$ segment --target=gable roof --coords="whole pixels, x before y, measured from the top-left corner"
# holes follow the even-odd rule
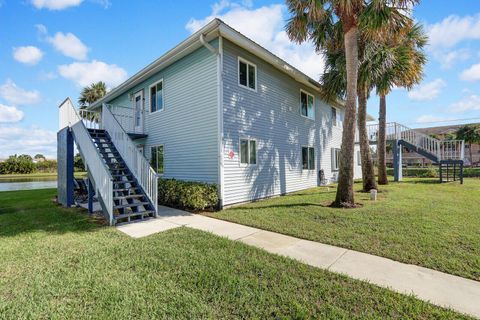
[[[190,53],[203,46],[202,42],[200,38],[203,34],[206,43],[220,36],[234,43],[240,47],[271,64],[276,68],[285,73],[306,86],[318,91],[320,87],[319,83],[285,61],[228,25],[221,20],[216,18],[176,46],[138,72],[127,80],[109,92],[106,96],[90,105],[87,109],[94,109],[99,107],[103,103],[117,97],[142,82],[146,80],[154,74],[172,64]]]

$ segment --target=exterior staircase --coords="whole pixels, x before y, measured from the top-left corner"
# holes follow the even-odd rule
[[[143,189],[127,166],[125,162],[111,140],[109,134],[105,130],[99,129],[87,129],[109,171],[113,179],[113,216],[114,224],[118,224],[124,222],[130,222],[136,220],[141,220],[155,216],[155,209],[153,205],[149,200]]]
[[[386,123],[386,138],[388,142],[394,143],[394,161],[400,161],[397,165],[394,162],[394,167],[398,165],[401,171],[401,157],[395,157],[396,146],[402,146],[409,150],[418,154],[430,160],[435,164],[439,166],[440,177],[440,181],[443,182],[458,180],[463,181],[464,147],[464,140],[440,140],[395,122]],[[378,139],[379,124],[367,125],[368,136],[371,144],[376,144]]]
[[[158,180],[156,173],[134,143],[129,135],[120,124],[107,105],[103,105],[100,111],[76,110],[70,99],[66,99],[59,107],[59,124],[60,128],[59,135],[67,130],[71,135],[84,162],[90,182],[102,208],[102,212],[110,225],[143,220],[157,216],[157,209]],[[59,166],[59,171],[68,169]],[[58,155],[64,155],[63,151]]]

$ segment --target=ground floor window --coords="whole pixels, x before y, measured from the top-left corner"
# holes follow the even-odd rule
[[[302,147],[302,168],[305,170],[314,170],[315,168],[315,149],[312,147]]]
[[[158,174],[163,174],[164,172],[164,146],[162,145],[158,145],[160,146],[155,146],[151,147],[151,159],[150,164],[151,162],[151,166],[157,173]]]
[[[361,166],[361,155],[360,151],[357,151],[357,165],[360,166]]]
[[[338,171],[339,169],[340,150],[339,148],[338,148],[333,148],[331,149],[332,161],[332,170],[334,171]]]
[[[241,139],[240,142],[240,163],[243,164],[256,164],[257,162],[257,149],[256,140],[248,139]]]

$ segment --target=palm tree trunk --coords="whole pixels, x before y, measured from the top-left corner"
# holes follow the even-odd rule
[[[347,81],[347,94],[345,106],[345,114],[343,126],[342,142],[340,154],[339,173],[338,184],[335,202],[334,201],[333,206],[342,207],[352,207],[355,205],[354,198],[353,184],[354,168],[354,150],[355,140],[356,118],[357,79],[358,75],[358,29],[356,25],[349,25],[344,36],[344,40],[346,59]]]
[[[375,177],[372,155],[371,154],[368,135],[366,123],[367,111],[367,89],[361,85],[358,90],[358,126],[360,147],[361,163],[362,173],[363,187],[363,191],[367,192],[371,190],[377,188]]]
[[[386,95],[380,95],[379,116],[379,128],[377,145],[378,165],[378,185],[387,185],[388,183],[386,165]]]

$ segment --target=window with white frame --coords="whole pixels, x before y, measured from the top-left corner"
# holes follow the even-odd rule
[[[360,166],[361,166],[361,152],[359,151],[357,151],[357,165]]]
[[[256,65],[253,65],[255,64],[249,62],[242,58],[238,58],[238,77],[239,85],[243,86],[252,90],[256,91],[257,83],[257,72]]]
[[[333,148],[331,149],[332,165],[332,169],[333,171],[337,171],[339,170],[340,154],[340,149],[338,148]]]
[[[300,105],[301,115],[309,118],[314,119],[315,118],[314,109],[314,96],[302,90],[300,93]]]
[[[163,110],[163,80],[161,80],[157,82],[150,86],[150,112],[154,112],[158,111]]]
[[[333,126],[337,126],[337,109],[335,107],[331,107],[331,114],[332,122]]]
[[[302,147],[302,166],[303,170],[314,170],[315,168],[315,149],[312,147]]]
[[[163,174],[164,172],[164,146],[162,145],[158,145],[160,146],[155,146],[151,147],[151,157],[150,161],[151,167],[155,170],[157,174]]]
[[[240,163],[243,164],[256,164],[257,162],[257,147],[256,140],[248,139],[240,139]]]

